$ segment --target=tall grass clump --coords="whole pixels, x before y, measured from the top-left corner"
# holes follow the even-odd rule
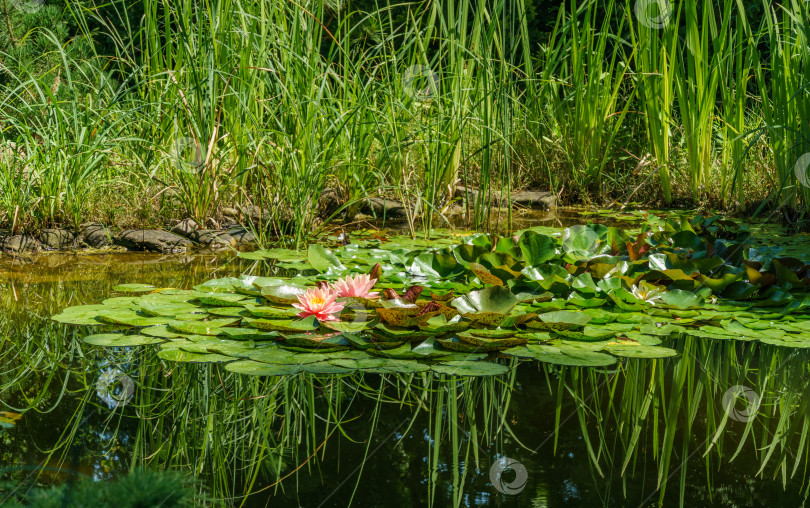
[[[551,100],[553,125],[565,149],[572,171],[572,184],[580,191],[595,190],[601,185],[604,168],[614,155],[613,143],[631,104],[631,99],[620,94],[633,96],[634,91],[625,87],[625,79],[634,50],[625,39],[627,17],[615,11],[615,2],[607,3],[602,10],[597,2],[571,0],[567,10],[565,3],[561,6],[549,46],[546,50],[542,77],[543,95]]]
[[[637,49],[635,61],[635,68],[637,79],[639,107],[644,116],[651,153],[659,174],[661,190],[666,204],[672,203],[672,193],[670,155],[670,147],[672,136],[675,73],[675,64],[679,40],[678,31],[680,9],[676,12],[663,10],[653,13],[648,5],[647,10],[636,12],[635,22],[631,24],[629,31],[632,43]],[[628,13],[639,3],[633,4],[628,0],[625,8]]]
[[[721,198],[724,203],[729,204],[735,200],[739,208],[745,208],[745,203],[743,162],[747,151],[746,138],[746,128],[749,112],[752,106],[748,91],[750,83],[754,80],[756,45],[743,3],[738,0],[732,8],[732,19],[735,24],[728,26],[732,33],[728,46],[728,52],[721,66],[721,82],[719,86],[722,98],[720,119],[722,120],[721,139],[723,143],[722,166]]]
[[[336,187],[353,213],[359,201],[388,184],[396,188],[413,213],[424,217],[423,227],[429,231],[434,216],[452,198],[464,167],[481,167],[481,172],[463,174],[465,183],[483,185],[485,200],[493,173],[508,195],[511,142],[504,134],[513,129],[513,112],[520,109],[514,98],[531,72],[528,40],[520,2],[431,2],[407,8],[402,25],[394,25],[392,11],[401,7],[380,6],[373,16],[354,12],[347,5],[319,2],[278,4],[207,2],[204,9],[191,9],[191,3],[166,3],[155,0],[146,3],[143,81],[147,84],[149,107],[157,118],[149,138],[165,139],[166,153],[194,164],[175,164],[170,157],[155,157],[152,177],[163,176],[195,218],[202,219],[214,211],[228,186],[238,185],[241,191],[250,191],[246,198],[279,213],[271,218],[281,232],[292,234],[297,246],[314,226],[320,193],[328,186]],[[480,199],[476,207],[477,225],[483,224],[485,205]]]
[[[714,159],[713,155],[715,132],[715,113],[723,59],[728,57],[729,24],[733,0],[726,0],[721,4],[722,10],[716,14],[714,4],[689,0],[682,4],[685,27],[684,42],[678,46],[681,52],[675,77],[675,84],[686,149],[686,156],[690,179],[690,187],[693,201],[697,202],[709,178]]]
[[[34,223],[46,225],[65,224],[76,229],[86,215],[93,195],[114,177],[115,167],[114,149],[123,142],[123,118],[116,104],[118,99],[114,82],[87,60],[75,60],[62,48],[55,33],[42,29],[38,34],[51,52],[41,55],[42,59],[56,62],[47,74],[41,75],[23,69],[7,77],[4,96],[0,96],[0,122],[3,126],[5,152],[0,157],[0,185],[3,191],[3,210],[12,230]]]
[[[809,191],[795,164],[807,151],[808,78],[808,6],[796,0],[761,5],[756,0],[724,0],[720,3],[570,0],[551,8],[522,0],[425,0],[415,3],[326,1],[147,0],[133,5],[117,0],[100,5],[86,0],[65,0],[32,13],[0,12],[13,28],[0,38],[1,219],[4,228],[20,230],[50,225],[76,226],[114,207],[121,220],[160,223],[190,217],[209,226],[234,215],[253,226],[262,241],[283,236],[296,248],[323,229],[322,222],[380,211],[369,199],[381,195],[401,201],[411,235],[447,223],[454,213],[478,230],[510,226],[512,190],[530,183],[582,202],[611,202],[631,184],[637,190],[653,181],[636,170],[650,165],[660,178],[646,200],[739,207],[768,193],[761,181],[775,181],[773,201],[783,207],[802,207]],[[537,32],[537,17],[555,12],[549,34]],[[764,141],[770,144],[770,154],[755,153]]]
[[[810,180],[807,176],[807,168],[797,168],[801,156],[810,151],[810,130],[807,125],[807,120],[810,116],[810,6],[806,3],[791,0],[781,5],[768,5],[764,15],[762,35],[770,53],[770,59],[758,62],[756,73],[763,113],[764,122],[773,153],[779,185],[777,203],[787,208],[796,208],[800,199],[804,202],[804,210],[810,210],[810,188],[805,184]]]

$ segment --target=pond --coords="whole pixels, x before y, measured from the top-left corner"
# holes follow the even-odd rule
[[[334,239],[301,254],[275,250],[238,256],[232,254],[176,256],[133,254],[51,256],[0,263],[0,462],[0,501],[9,502],[81,478],[115,481],[142,467],[192,474],[197,495],[222,506],[664,506],[800,506],[808,495],[808,355],[807,236],[789,236],[773,224],[736,225],[698,217],[695,237],[683,234],[663,245],[660,238],[640,239],[637,229],[648,223],[665,230],[668,220],[632,214],[602,218],[629,230],[627,251],[672,279],[662,300],[649,293],[662,276],[639,277],[628,296],[585,274],[623,265],[622,277],[636,278],[628,260],[611,260],[611,233],[595,227],[562,231],[562,225],[546,224],[523,238],[535,242],[520,254],[520,242],[469,240],[461,233],[437,231],[429,242],[357,230],[343,246]],[[334,279],[359,266],[369,267],[381,262],[380,289],[400,293],[379,303],[383,320],[360,308],[325,332],[321,322],[287,330],[269,310],[289,283]],[[711,271],[702,284],[688,287],[676,271],[692,272],[673,257],[653,257],[692,245],[691,262],[725,256],[748,229],[759,239],[745,241],[745,279],[728,263]],[[405,289],[417,283],[463,319],[429,308],[418,321],[393,322],[412,317]],[[462,273],[442,249],[461,243],[483,247],[472,277]],[[559,266],[588,266],[582,273],[551,273],[547,262],[562,253],[573,256]],[[769,289],[749,293],[745,286],[756,277],[774,277]],[[510,283],[510,271],[520,273],[533,284]],[[517,300],[501,309],[506,286]],[[386,355],[371,354],[389,341],[395,344]],[[309,335],[328,345],[309,345],[300,335]],[[469,325],[447,333],[443,329],[460,321]],[[578,217],[579,222],[602,220],[598,214]],[[181,319],[203,308],[206,317]],[[727,291],[738,291],[744,298],[731,300]],[[93,326],[67,323],[100,320]],[[769,266],[764,258],[784,260]],[[707,230],[714,239],[706,250]]]

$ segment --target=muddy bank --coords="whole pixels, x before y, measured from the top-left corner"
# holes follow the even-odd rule
[[[250,230],[242,226],[235,225],[223,230],[202,229],[192,219],[187,219],[168,231],[160,229],[119,229],[99,223],[87,223],[80,226],[77,232],[62,228],[47,228],[32,233],[11,235],[7,232],[0,231],[0,250],[3,254],[14,256],[50,252],[100,251],[101,252],[134,251],[170,254],[179,254],[200,250],[218,251],[232,248],[236,249],[249,248],[256,245],[256,238]]]

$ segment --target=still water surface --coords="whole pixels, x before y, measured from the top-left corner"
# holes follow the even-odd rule
[[[54,323],[48,318],[66,306],[95,303],[110,295],[113,285],[135,281],[162,287],[188,288],[211,278],[263,272],[267,267],[226,255],[163,256],[144,254],[43,256],[32,262],[2,261],[0,269],[0,410],[23,414],[14,426],[0,429],[1,500],[80,475],[108,481],[136,467],[170,468],[197,473],[199,490],[226,506],[347,506],[351,499],[353,506],[657,506],[802,506],[808,493],[808,353],[747,342],[683,340],[666,344],[680,351],[677,357],[657,360],[625,359],[610,368],[569,368],[523,361],[504,377],[471,379],[372,375],[318,376],[304,374],[271,380],[230,374],[214,365],[171,364],[157,358],[149,348],[97,348],[77,341],[87,331]],[[104,386],[126,399],[124,404],[106,395]],[[743,393],[730,407],[727,394]]]

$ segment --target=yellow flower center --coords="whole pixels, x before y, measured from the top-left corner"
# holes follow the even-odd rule
[[[324,300],[320,297],[316,297],[318,296],[314,297],[313,297],[311,301],[313,305],[320,305],[324,303]]]

